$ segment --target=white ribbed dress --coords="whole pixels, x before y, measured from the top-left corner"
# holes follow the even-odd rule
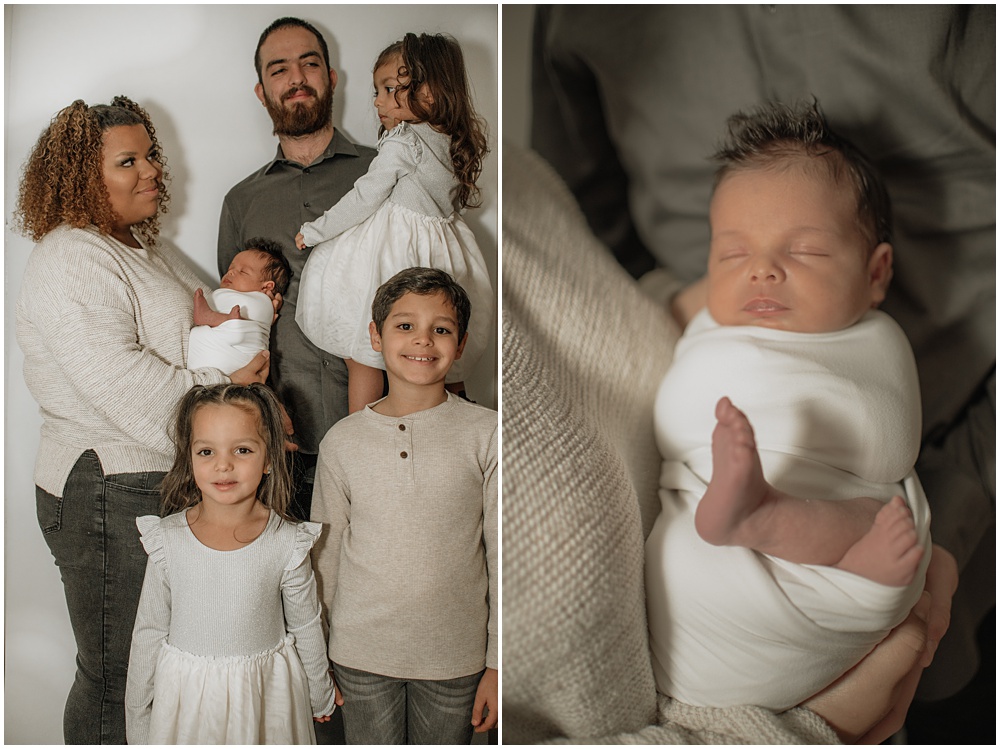
[[[132,641],[126,695],[127,738],[129,743],[170,744],[315,744],[312,716],[330,715],[334,708],[334,687],[329,674],[321,615],[309,553],[321,531],[320,523],[288,523],[272,512],[263,533],[249,545],[233,551],[218,551],[202,545],[190,530],[184,512],[166,517],[145,516],[136,519],[149,560]]]

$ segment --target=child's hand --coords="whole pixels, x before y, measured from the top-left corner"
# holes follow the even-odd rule
[[[314,716],[313,720],[317,723],[324,723],[330,721],[332,715],[326,715],[318,717]]]
[[[344,706],[344,699],[340,689],[339,688],[336,683],[335,675],[332,667],[329,672],[332,680],[333,680],[335,688],[335,704],[338,706]]]
[[[302,250],[306,249],[306,245],[304,241],[303,233],[298,233],[295,238],[295,242],[298,249]]]
[[[498,718],[498,673],[496,669],[486,668],[477,690],[472,717],[472,724],[475,728],[475,733],[483,733],[497,726]],[[484,718],[484,706],[486,714]]]

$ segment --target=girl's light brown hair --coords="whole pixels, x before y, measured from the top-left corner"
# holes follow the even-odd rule
[[[259,434],[265,443],[266,459],[270,465],[270,473],[263,476],[257,491],[257,500],[286,520],[291,520],[288,511],[293,491],[291,473],[285,457],[285,434],[280,406],[276,397],[268,387],[257,384],[246,385],[222,384],[211,386],[196,386],[186,393],[177,406],[172,437],[175,445],[174,463],[161,485],[162,512],[164,516],[192,507],[203,499],[195,480],[191,448],[193,436],[192,426],[195,413],[202,407],[208,405],[229,405],[239,408],[252,415],[257,423]]]
[[[164,168],[159,193],[159,208],[156,214],[133,227],[145,243],[154,244],[159,232],[159,217],[168,211],[167,170],[152,122],[144,109],[126,97],[118,96],[108,105],[89,106],[80,99],[61,110],[42,133],[23,167],[14,219],[15,228],[36,242],[62,223],[79,229],[92,224],[105,235],[110,235],[118,218],[111,207],[109,195],[103,179],[102,161],[104,133],[113,127],[143,125],[152,143],[152,155]]]
[[[481,206],[480,191],[476,184],[482,170],[483,159],[489,152],[486,124],[474,110],[461,47],[453,38],[442,34],[409,34],[388,47],[378,56],[373,71],[397,58],[401,58],[401,64],[397,71],[398,85],[395,94],[398,103],[401,92],[410,91],[407,104],[419,122],[425,122],[451,137],[450,154],[453,168],[459,183],[457,199],[461,208]],[[434,102],[426,103],[413,95],[425,85]]]

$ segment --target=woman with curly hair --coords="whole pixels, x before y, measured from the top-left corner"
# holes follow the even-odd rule
[[[63,714],[66,743],[125,743],[124,693],[131,635],[145,567],[145,557],[135,525],[136,516],[160,513],[160,482],[172,463],[174,450],[166,428],[178,400],[195,384],[264,382],[270,365],[265,351],[229,377],[214,369],[186,370],[188,333],[192,324],[195,289],[205,288],[180,252],[157,242],[159,219],[169,201],[159,143],[147,112],[126,97],[116,97],[111,105],[88,106],[80,100],[59,112],[41,135],[24,167],[15,217],[17,227],[36,242],[28,262],[16,306],[16,336],[24,355],[24,378],[41,410],[43,425],[34,475],[38,521],[61,574],[78,651],[76,676]]]

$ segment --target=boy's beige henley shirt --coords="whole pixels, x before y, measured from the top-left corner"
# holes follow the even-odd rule
[[[368,407],[338,422],[321,442],[311,518],[326,525],[313,554],[321,598],[328,611],[330,627],[329,654],[334,663],[386,676],[434,680],[451,679],[498,667],[497,636],[497,469],[498,413],[451,395],[439,406],[402,417],[385,417]]]

